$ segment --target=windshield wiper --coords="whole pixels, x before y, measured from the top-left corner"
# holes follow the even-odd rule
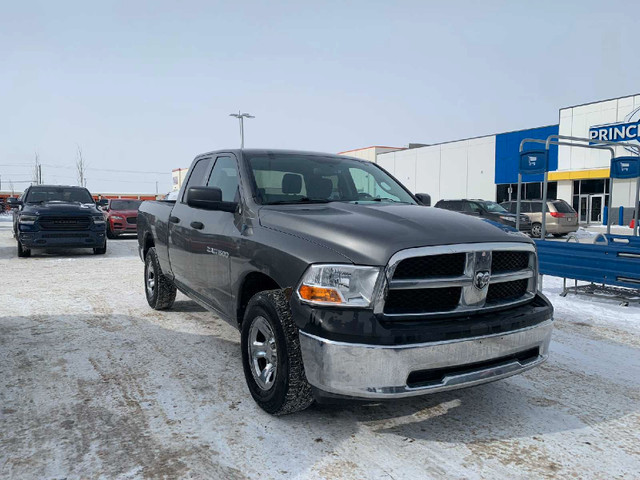
[[[380,202],[385,201],[389,201],[395,203],[410,203],[408,202],[400,201],[385,197],[376,197],[368,200],[373,201]]]
[[[307,197],[303,197],[295,201],[285,200],[281,200],[265,203],[265,205],[269,205],[300,204],[310,204],[315,203],[319,204],[332,202],[334,200],[324,199],[311,199]]]

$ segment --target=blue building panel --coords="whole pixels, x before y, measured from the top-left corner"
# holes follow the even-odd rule
[[[496,135],[495,160],[495,184],[517,183],[518,177],[518,169],[520,158],[519,148],[522,140],[526,138],[530,138],[546,140],[549,135],[558,134],[559,129],[558,125],[548,126],[519,131],[500,134]],[[549,171],[555,171],[558,167],[558,146],[551,145],[549,152]],[[539,182],[543,181],[543,174],[535,175],[523,175],[523,182]],[[544,149],[544,145],[533,143],[526,143],[523,150],[537,150]]]

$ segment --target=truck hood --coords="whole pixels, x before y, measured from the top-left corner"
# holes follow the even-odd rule
[[[76,214],[80,215],[97,214],[101,213],[94,204],[85,204],[74,202],[48,202],[40,204],[25,204],[20,213],[26,213],[38,215],[72,215]]]
[[[356,204],[335,202],[329,204],[309,205],[265,206],[259,212],[261,226],[309,240],[338,252],[357,264],[372,265],[385,265],[394,253],[407,248],[464,243],[495,242],[516,242],[531,243],[530,239],[516,231],[508,232],[480,219],[436,208],[402,204]]]

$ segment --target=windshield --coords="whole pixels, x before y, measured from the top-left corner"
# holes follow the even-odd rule
[[[328,203],[333,201],[360,203],[401,203],[416,204],[410,194],[399,184],[373,163],[346,158],[297,154],[259,154],[253,155],[245,153],[255,181],[257,202],[264,204]]]
[[[137,200],[112,200],[110,204],[110,209],[115,210],[137,210],[142,202],[143,201]]]
[[[56,201],[65,202],[94,203],[94,201],[86,188],[74,187],[31,187],[26,198],[26,203],[40,203]]]
[[[482,204],[485,210],[489,212],[502,214],[503,213],[509,213],[506,209],[497,203],[496,202],[488,201],[483,201]]]

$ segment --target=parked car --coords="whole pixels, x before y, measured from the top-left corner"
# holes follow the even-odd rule
[[[176,201],[144,201],[139,210],[138,227],[139,252],[144,263],[145,296],[152,309],[170,309],[179,290],[241,331],[240,351],[246,382],[256,403],[270,414],[284,414],[304,409],[313,402],[338,398],[391,399],[465,387],[503,378],[535,367],[547,359],[552,326],[553,307],[537,288],[537,258],[534,244],[527,236],[509,233],[486,222],[423,205],[406,188],[375,163],[343,156],[289,151],[244,149],[212,152],[195,157]]]
[[[515,227],[517,217],[495,202],[478,199],[465,199],[443,200],[436,202],[435,207],[453,211],[494,221],[511,227]],[[531,233],[531,222],[525,215],[521,215],[520,224],[520,231],[526,233]]]
[[[143,201],[132,199],[109,199],[106,205],[102,208],[105,213],[105,217],[107,222],[107,234],[108,238],[113,239],[122,234],[137,234],[137,228],[138,208]]]
[[[92,248],[95,254],[106,254],[105,220],[102,213],[97,207],[89,191],[85,187],[49,185],[29,186],[19,199],[10,199],[10,207],[14,209],[14,234],[17,240],[18,257],[29,257],[33,248]]]
[[[579,227],[577,212],[565,200],[548,200],[547,204],[546,225],[546,232],[552,234],[556,237],[560,237],[569,233],[577,231]],[[531,233],[533,237],[540,238],[542,229],[542,200],[521,200],[521,213],[527,216],[531,222]],[[517,207],[517,201],[508,201],[500,204],[508,211],[515,214]]]

